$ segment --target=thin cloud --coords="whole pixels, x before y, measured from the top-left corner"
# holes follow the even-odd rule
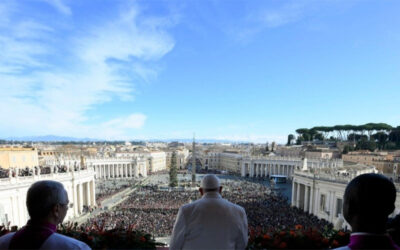
[[[301,19],[306,13],[307,8],[312,1],[302,2],[297,1],[286,4],[281,7],[277,9],[267,9],[261,12],[260,13],[257,18],[260,23],[264,26],[272,28],[273,27],[277,27],[285,25],[291,23],[295,22]]]
[[[81,27],[83,35],[78,35],[68,30],[69,35],[65,35],[63,30],[58,31],[58,27],[50,23],[46,24],[28,18],[24,19],[18,11],[13,15],[9,15],[9,21],[22,32],[11,32],[11,28],[0,26],[0,92],[0,96],[4,105],[0,105],[0,111],[8,120],[0,124],[0,135],[37,135],[50,134],[111,139],[127,137],[133,130],[143,128],[147,116],[137,112],[102,122],[93,122],[89,112],[98,108],[98,105],[117,99],[124,101],[133,101],[136,82],[143,77],[147,79],[157,75],[157,70],[146,62],[155,62],[174,48],[174,41],[161,25],[149,29],[145,22],[146,18],[131,13],[139,13],[137,7],[131,7],[127,10],[120,13],[118,17],[92,27]],[[60,33],[64,34],[62,43],[58,41]],[[119,63],[110,63],[110,59],[115,59]],[[53,56],[62,54],[66,56]]]
[[[339,0],[328,0],[324,1],[308,0],[291,0],[287,1],[277,1],[278,5],[271,5],[275,2],[265,2],[267,6],[262,6],[256,9],[253,9],[244,15],[243,19],[240,21],[240,25],[233,25],[227,28],[228,33],[240,41],[247,41],[252,39],[256,35],[269,29],[274,29],[298,23],[309,17],[317,16],[321,16],[324,11],[334,9],[334,11],[340,6],[345,9],[351,7],[355,2]]]
[[[71,8],[65,4],[62,0],[43,0],[55,8],[56,10],[65,15],[71,15],[72,13]]]

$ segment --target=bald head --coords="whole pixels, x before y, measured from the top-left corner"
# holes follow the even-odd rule
[[[363,174],[355,178],[347,185],[344,196],[343,214],[346,220],[352,227],[353,231],[366,232],[380,233],[384,228],[389,214],[392,213],[395,207],[396,193],[396,189],[393,183],[388,179],[382,175],[376,174]]]
[[[221,187],[219,178],[216,175],[212,174],[208,174],[204,176],[201,182],[201,188],[202,188],[204,192],[216,192]]]

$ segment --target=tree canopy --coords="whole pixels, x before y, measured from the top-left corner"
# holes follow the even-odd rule
[[[295,131],[298,135],[296,140],[297,144],[301,144],[302,141],[320,141],[327,140],[344,141],[350,141],[355,143],[358,145],[354,149],[367,149],[372,151],[376,149],[400,149],[400,126],[394,127],[385,123],[368,123],[363,125],[353,125],[349,124],[329,126],[317,126],[310,128],[300,128]],[[348,151],[350,148],[346,148]],[[289,136],[288,141],[289,143]]]

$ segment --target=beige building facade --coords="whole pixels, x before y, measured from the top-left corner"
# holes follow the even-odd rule
[[[211,169],[215,169],[229,172],[234,173],[240,173],[241,169],[242,156],[241,154],[224,152],[219,152],[217,153],[208,153],[203,160],[205,167]]]
[[[4,148],[0,148],[0,167],[4,169],[17,168],[27,168],[25,167],[31,168],[39,165],[38,157],[38,153],[37,149],[33,148],[11,147],[8,147]]]
[[[358,163],[367,165],[371,165],[375,166],[378,170],[380,172],[387,175],[391,175],[394,173],[396,161],[395,163],[395,157],[391,154],[386,153],[388,152],[379,152],[357,151],[353,151],[355,152],[350,152],[347,154],[343,154],[342,157],[343,161],[350,162]],[[399,171],[399,169],[396,170]]]

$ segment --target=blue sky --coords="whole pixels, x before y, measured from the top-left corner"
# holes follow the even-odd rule
[[[150,139],[191,138],[195,131],[197,138],[241,140],[257,142],[285,142],[288,134],[301,127],[311,127],[319,125],[360,124],[371,122],[383,122],[396,126],[400,125],[400,30],[399,1],[298,0],[292,1],[243,1],[235,0],[143,1],[1,0],[0,6],[0,112],[4,119],[0,124],[0,137],[53,135],[113,139]]]

